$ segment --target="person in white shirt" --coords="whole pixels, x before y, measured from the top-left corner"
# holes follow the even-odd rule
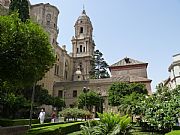
[[[41,113],[40,111],[38,119],[40,120],[40,124],[43,124],[44,122],[45,117],[45,113],[44,109],[41,109]]]

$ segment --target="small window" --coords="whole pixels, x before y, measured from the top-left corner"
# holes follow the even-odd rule
[[[49,26],[50,25],[50,21],[46,21],[48,22],[45,24]]]
[[[83,27],[80,27],[80,33],[83,33]]]
[[[55,39],[53,37],[53,45],[55,43]]]
[[[62,98],[63,96],[63,92],[64,91],[60,90],[58,92],[58,97]]]
[[[79,48],[77,48],[77,53],[79,53]]]
[[[77,97],[77,90],[73,90],[73,97]]]
[[[65,72],[65,80],[67,80],[68,76],[68,74],[66,70]]]
[[[85,52],[85,47],[83,47],[83,51]]]
[[[57,65],[57,70],[56,75],[59,75],[59,65]]]
[[[78,76],[78,80],[80,77],[81,76]]]
[[[80,45],[80,52],[82,52],[82,45]]]
[[[54,75],[56,75],[57,67],[56,63],[55,66]]]
[[[80,61],[79,65],[81,71],[82,69],[82,63]]]

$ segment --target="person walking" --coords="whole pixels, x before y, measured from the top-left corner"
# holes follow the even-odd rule
[[[56,113],[53,111],[51,115],[51,122],[54,123],[56,118]]]
[[[40,124],[43,124],[44,122],[45,117],[45,113],[44,109],[41,109],[41,113],[40,111],[38,119],[40,120]]]

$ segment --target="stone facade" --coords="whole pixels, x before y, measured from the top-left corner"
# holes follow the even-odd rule
[[[143,83],[145,84],[148,91],[151,95],[151,80],[148,79],[147,74],[147,63],[140,62],[129,58],[125,58],[109,67],[112,75],[112,78],[100,79],[90,79],[89,74],[90,69],[91,71],[91,62],[93,58],[93,53],[95,49],[95,44],[92,36],[93,34],[93,27],[90,19],[86,13],[84,9],[81,14],[76,21],[74,26],[75,30],[75,34],[72,38],[72,53],[68,54],[66,50],[66,46],[64,44],[61,48],[58,44],[57,41],[59,30],[57,26],[57,22],[59,13],[59,10],[54,6],[48,3],[46,4],[41,3],[34,5],[30,5],[30,15],[32,20],[40,24],[49,34],[49,40],[52,45],[53,50],[56,57],[56,61],[53,67],[46,74],[42,80],[37,83],[47,89],[51,95],[55,96],[59,96],[59,97],[64,99],[67,107],[75,105],[78,95],[83,91],[81,90],[85,87],[98,92],[103,96],[105,102],[103,103],[104,111],[109,110],[108,101],[107,99],[108,95],[107,91],[112,84],[116,82],[126,82],[130,83],[134,82]]]
[[[67,107],[74,106],[72,105],[76,104],[77,98],[77,96],[82,92],[84,87],[88,88],[91,90],[95,91],[103,96],[104,100],[103,106],[103,110],[106,111],[111,110],[111,107],[108,106],[108,90],[112,84],[118,82],[137,83],[141,83],[145,84],[146,88],[147,89],[149,94],[152,94],[151,89],[151,80],[147,78],[147,67],[148,63],[144,63],[127,57],[110,66],[110,69],[112,76],[111,78],[99,79],[91,79],[78,81],[61,81],[56,83],[54,87],[54,94],[55,96],[59,96],[65,99],[66,105]],[[126,64],[126,60],[128,59],[128,61]]]
[[[10,3],[10,0],[0,0],[0,4],[6,8],[8,8]]]

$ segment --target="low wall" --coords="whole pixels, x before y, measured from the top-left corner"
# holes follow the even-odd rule
[[[24,135],[27,131],[29,127],[27,126],[12,126],[10,127],[0,127],[0,135]]]

